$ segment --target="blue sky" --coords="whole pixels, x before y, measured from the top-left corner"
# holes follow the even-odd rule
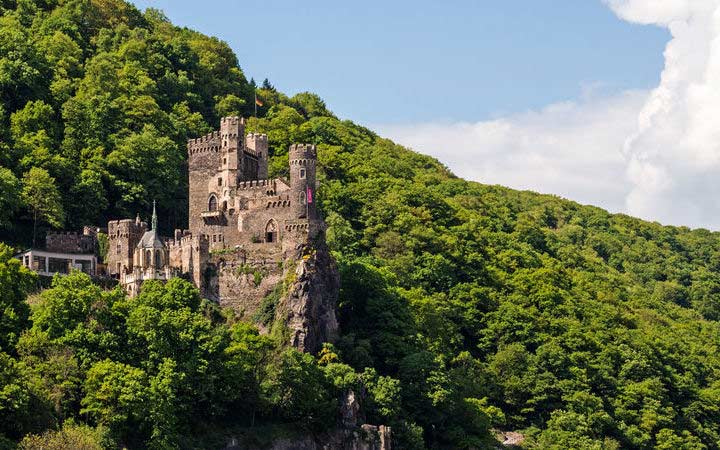
[[[311,1],[276,0],[235,2],[215,0],[135,0],[136,6],[160,8],[174,22],[223,39],[233,47],[247,76],[261,79],[267,76],[279,89],[290,94],[306,90],[320,94],[339,116],[367,124],[413,123],[421,121],[476,121],[510,114],[581,96],[588,89],[618,92],[632,88],[648,88],[656,84],[663,63],[662,50],[670,35],[659,27],[634,25],[621,20],[599,0],[462,0],[447,2],[419,0],[346,2],[325,0]]]
[[[414,0],[348,2],[324,0],[298,1],[136,0],[137,6],[161,8],[173,22],[220,38],[231,44],[247,76],[259,81],[267,76],[277,88],[289,94],[307,90],[319,94],[337,115],[367,126],[409,148],[435,157],[466,179],[547,193],[660,222],[720,230],[720,196],[716,195],[720,162],[720,29],[714,21],[720,14],[720,0],[458,0],[450,2]]]

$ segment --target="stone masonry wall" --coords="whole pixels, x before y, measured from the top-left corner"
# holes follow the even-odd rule
[[[87,254],[94,253],[97,245],[97,239],[96,235],[84,234],[73,232],[48,232],[46,235],[46,249],[51,252],[78,254]]]
[[[147,224],[144,222],[137,223],[136,220],[127,219],[123,220],[110,221],[108,224],[108,249],[107,260],[108,274],[119,275],[121,267],[131,268],[133,264],[133,256],[134,250],[140,239],[147,229]]]

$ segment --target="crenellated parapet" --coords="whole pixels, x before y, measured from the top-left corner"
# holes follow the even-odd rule
[[[317,149],[316,145],[312,144],[292,144],[289,148],[289,156],[290,164],[293,164],[293,161],[304,160],[317,160]]]
[[[211,152],[216,153],[221,150],[221,137],[219,131],[213,131],[213,132],[199,138],[188,140],[187,148],[189,157],[199,153],[206,153]]]
[[[238,139],[243,137],[245,128],[245,119],[241,117],[235,116],[230,116],[221,118],[220,129],[220,133],[223,139]]]

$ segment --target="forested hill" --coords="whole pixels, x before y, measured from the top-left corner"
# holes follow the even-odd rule
[[[192,287],[179,279],[162,286],[150,283],[137,299],[129,302],[120,291],[103,291],[79,273],[56,281],[51,289],[25,299],[36,284],[35,276],[19,268],[8,245],[0,245],[0,449],[22,441],[24,448],[86,447],[220,448],[225,435],[269,436],[292,432],[317,434],[336,424],[338,397],[349,388],[363,394],[363,411],[369,423],[392,425],[396,449],[483,448],[493,441],[491,429],[523,432],[525,449],[720,449],[720,235],[703,230],[666,227],[557,198],[460,180],[434,159],[413,152],[348,121],[338,120],[317,96],[307,93],[288,98],[267,82],[258,87],[246,79],[232,50],[219,40],[173,26],[159,11],[142,12],[119,0],[0,0],[0,238],[14,248],[31,244],[33,225],[70,229],[145,212],[157,198],[163,229],[186,224],[185,141],[210,131],[222,115],[252,115],[255,92],[263,103],[247,126],[270,137],[273,174],[284,175],[290,142],[318,143],[321,186],[317,197],[328,225],[327,240],[338,261],[342,278],[340,304],[341,340],[314,357],[278,347],[278,336],[265,336],[200,298]]]

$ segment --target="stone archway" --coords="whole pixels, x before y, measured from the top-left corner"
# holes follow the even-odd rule
[[[217,211],[218,207],[218,202],[217,197],[213,194],[211,194],[209,199],[208,202],[208,211]]]
[[[266,225],[265,230],[265,243],[273,243],[278,241],[278,227],[276,222],[274,219],[270,219]]]

